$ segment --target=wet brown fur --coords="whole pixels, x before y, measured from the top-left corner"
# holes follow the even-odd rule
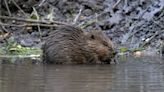
[[[66,64],[73,63],[77,64],[90,63],[97,63],[110,62],[111,58],[115,57],[114,56],[114,47],[112,42],[104,33],[100,31],[96,31],[86,32],[79,28],[71,26],[60,26],[59,29],[52,32],[50,34],[45,41],[45,43],[43,46],[43,60],[47,63]]]

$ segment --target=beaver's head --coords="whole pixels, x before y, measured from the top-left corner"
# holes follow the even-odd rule
[[[99,31],[95,30],[97,31],[92,31],[87,33],[86,36],[87,34],[87,41],[89,49],[91,49],[91,51],[93,51],[97,56],[99,60],[99,61],[103,62],[107,62],[109,59],[109,63],[111,59],[115,57],[116,53],[115,47],[114,45],[107,35],[101,31]]]

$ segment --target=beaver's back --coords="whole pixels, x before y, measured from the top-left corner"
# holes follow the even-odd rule
[[[44,57],[43,57],[47,64],[48,63],[71,63],[76,61],[76,63],[84,63],[84,61],[86,61],[84,56],[86,53],[87,52],[85,48],[84,48],[86,44],[85,42],[84,33],[81,29],[76,28],[72,26],[61,26],[61,27],[54,31],[50,33],[50,34],[47,38],[43,47],[43,52]]]

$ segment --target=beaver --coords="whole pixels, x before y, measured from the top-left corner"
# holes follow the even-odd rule
[[[43,50],[43,59],[44,63],[66,64],[88,64],[95,63],[93,64],[104,63],[110,63],[111,59],[115,56],[116,52],[115,52],[113,43],[112,42],[107,36],[106,34],[101,31],[96,30],[88,32],[85,31],[80,28],[68,25],[64,25],[57,28],[57,30],[50,32],[50,35],[45,39],[45,43],[42,48]]]

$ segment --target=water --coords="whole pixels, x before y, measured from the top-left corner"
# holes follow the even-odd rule
[[[162,59],[151,57],[136,58],[132,57],[126,57],[128,58],[123,58],[119,60],[119,64],[103,65],[53,65],[31,64],[0,64],[0,92],[164,92],[164,62]]]

